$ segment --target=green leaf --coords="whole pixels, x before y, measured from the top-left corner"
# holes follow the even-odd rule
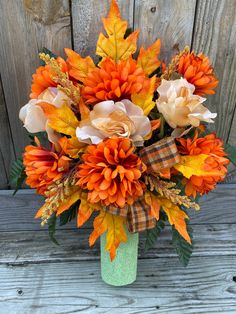
[[[57,217],[55,213],[53,213],[48,220],[48,227],[49,237],[54,244],[59,245],[59,244],[55,237],[56,227],[56,223]]]
[[[180,261],[183,266],[187,266],[189,262],[190,258],[192,254],[193,249],[193,245],[189,244],[179,233],[175,228],[176,227],[172,226],[172,242],[178,255]],[[187,226],[187,230],[189,235],[192,241],[192,229],[188,224]]]
[[[165,214],[161,212],[160,214],[160,218],[157,222],[155,227],[152,229],[147,230],[147,234],[145,243],[145,247],[144,249],[146,253],[150,248],[153,248],[156,242],[158,237],[159,237],[162,230],[164,229],[165,225],[166,216]]]
[[[236,166],[236,148],[228,144],[226,144],[225,147],[225,151],[228,155],[229,156],[225,156]]]
[[[80,201],[78,202],[77,202],[71,206],[68,210],[64,211],[60,216],[60,226],[62,226],[74,219],[76,217],[78,208],[79,206]]]
[[[17,158],[18,159],[14,162],[13,162],[10,173],[10,181],[13,186],[15,186],[15,190],[13,194],[14,195],[15,195],[17,191],[21,188],[26,178],[25,168],[23,164],[23,160],[21,156]]]
[[[56,55],[51,51],[45,47],[43,47],[39,52],[39,53],[43,53],[48,54],[51,58],[55,58],[56,60],[57,56],[58,55]],[[45,64],[46,63],[42,60],[40,60],[40,65],[44,66]]]

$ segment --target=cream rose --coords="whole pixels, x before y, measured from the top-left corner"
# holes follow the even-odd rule
[[[45,131],[47,132],[49,141],[54,143],[58,140],[59,136],[55,131],[48,126],[47,119],[42,109],[38,104],[42,102],[46,102],[53,105],[58,108],[65,104],[71,105],[72,101],[68,97],[66,94],[56,88],[50,87],[43,92],[39,95],[37,99],[32,99],[24,106],[20,109],[19,116],[20,120],[24,123],[24,127],[31,133],[35,133]]]
[[[191,125],[195,127],[199,126],[201,121],[212,123],[215,121],[211,120],[217,116],[217,113],[212,113],[205,107],[202,104],[206,99],[199,96],[193,94],[195,88],[192,84],[188,83],[186,79],[180,78],[182,79],[172,80],[168,81],[163,79],[160,86],[156,89],[159,94],[159,97],[156,103],[159,111],[164,117],[167,122],[172,128],[189,126]]]
[[[115,103],[111,100],[109,101],[104,101],[99,103],[94,106],[92,111],[91,111],[88,119],[81,121],[80,126],[76,131],[76,135],[80,142],[84,142],[90,144],[96,144],[100,142],[105,138],[114,136],[131,138],[136,146],[143,146],[144,137],[151,132],[151,125],[149,120],[144,114],[142,109],[134,104],[128,100],[123,100]]]

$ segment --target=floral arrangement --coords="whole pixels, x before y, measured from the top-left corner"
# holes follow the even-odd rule
[[[127,242],[127,233],[147,232],[146,248],[151,247],[168,221],[172,227],[173,241],[182,262],[187,265],[192,249],[192,235],[188,222],[188,210],[199,210],[198,197],[214,189],[217,183],[223,180],[227,172],[228,157],[222,142],[215,133],[208,132],[207,125],[214,122],[217,114],[210,112],[207,108],[205,96],[213,94],[218,82],[208,57],[201,53],[197,54],[187,47],[174,56],[168,65],[159,60],[160,40],[156,40],[148,49],[141,47],[136,58],[138,31],[130,32],[127,28],[127,22],[122,20],[116,1],[112,1],[111,7],[107,17],[102,20],[106,34],[101,33],[98,38],[96,53],[99,57],[98,63],[94,62],[90,56],[84,58],[70,48],[65,48],[66,60],[45,50],[38,55],[43,63],[32,76],[30,100],[20,111],[20,117],[33,142],[26,147],[22,157],[21,173],[16,179],[20,184],[26,177],[26,184],[45,197],[45,202],[36,214],[36,218],[41,218],[43,225],[48,224],[51,238],[56,241],[54,236],[56,220],[59,216],[61,225],[76,217],[78,227],[82,226],[89,218],[93,219],[93,230],[89,238],[89,246],[93,245],[100,235],[106,233],[106,249],[109,253],[111,261],[115,259],[117,250],[121,243]],[[14,170],[20,169],[20,159]]]

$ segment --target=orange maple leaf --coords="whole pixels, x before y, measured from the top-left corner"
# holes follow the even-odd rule
[[[174,204],[169,200],[165,198],[161,197],[159,197],[159,201],[163,209],[166,213],[170,224],[175,226],[175,228],[184,239],[190,244],[191,244],[191,239],[187,231],[187,226],[185,220],[185,219],[189,219],[188,215],[183,211],[178,206]]]
[[[88,220],[94,211],[101,209],[101,206],[98,204],[92,204],[88,202],[87,197],[87,193],[83,192],[82,191],[81,198],[80,196],[81,202],[78,210],[77,219],[77,226],[80,227]]]
[[[58,216],[62,213],[67,210],[77,201],[81,198],[81,196],[82,190],[77,186],[72,186],[74,187],[70,187],[70,194],[65,198],[64,199],[61,204],[57,207],[56,215]]]
[[[148,191],[146,192],[145,193],[145,201],[150,207],[150,215],[158,220],[159,220],[160,208],[160,203],[157,196],[156,196],[152,193]]]
[[[72,50],[68,48],[64,48],[65,52],[68,57],[66,61],[69,67],[69,75],[74,78],[84,83],[84,79],[88,76],[88,73],[96,67],[91,57],[89,56],[82,58],[79,54]]]
[[[160,49],[161,43],[160,39],[157,39],[149,48],[145,49],[142,47],[141,46],[140,51],[137,60],[137,65],[141,67],[148,76],[152,73],[159,67],[161,63],[159,59],[158,58],[159,52],[160,54]]]
[[[125,242],[127,241],[127,237],[126,232],[124,226],[125,222],[125,218],[120,216],[113,215],[103,210],[100,210],[100,212],[98,216],[94,219],[94,224],[93,222],[94,229],[89,238],[89,243],[91,247],[95,242],[103,233],[107,232],[106,239],[106,250],[109,251],[110,255],[110,259],[112,260],[115,258],[116,254],[116,250],[120,244],[121,242]]]
[[[74,136],[70,138],[66,137],[63,137],[58,140],[59,143],[65,153],[66,154],[75,159],[78,158],[80,153],[84,152],[85,148],[86,148],[87,144],[80,142],[79,142],[77,137],[75,136]]]
[[[97,43],[96,54],[104,58],[109,57],[116,61],[121,60],[126,60],[136,51],[137,47],[136,43],[139,32],[137,31],[133,32],[126,38],[124,38],[128,25],[127,21],[121,20],[120,16],[120,12],[117,4],[115,0],[112,0],[111,6],[107,18],[102,19],[104,27],[108,36],[109,37],[105,37],[101,32]]]

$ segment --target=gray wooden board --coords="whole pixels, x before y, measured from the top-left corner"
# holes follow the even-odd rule
[[[9,123],[8,114],[5,102],[5,99],[2,86],[1,75],[0,76],[0,129],[1,127],[0,136],[0,189],[7,189],[9,186],[9,174],[10,170],[9,170],[12,163],[15,158],[12,140]]]
[[[35,194],[34,190],[21,190],[13,197],[12,195],[13,191],[6,191],[2,190],[0,193],[0,231],[7,231],[12,230],[16,231],[23,230],[37,230],[41,229],[39,220],[34,219],[37,209],[39,209],[43,202],[43,200],[41,196]],[[236,184],[220,184],[215,191],[212,192],[202,198],[200,203],[201,207],[200,211],[189,210],[190,220],[191,224],[207,224],[236,223]],[[75,226],[75,220],[70,224],[70,228]],[[88,223],[88,227],[91,227],[91,223]]]
[[[203,0],[199,0],[197,6],[192,48],[197,52],[203,52],[210,57],[215,69],[218,78],[220,82],[215,95],[208,98],[207,102],[208,106],[213,112],[217,112],[218,116],[216,120],[216,127],[218,134],[226,140],[230,137],[230,143],[236,145],[235,135],[236,126],[234,122],[234,129],[230,130],[235,111],[236,97],[236,78],[235,74],[236,62],[235,46],[236,28],[236,0],[213,0],[207,1]]]
[[[31,264],[18,266],[0,265],[0,276],[1,280],[0,291],[0,304],[5,313],[15,314],[20,313],[48,314],[77,313],[164,313],[236,313],[236,282],[233,280],[236,272],[236,256],[212,256],[210,257],[193,257],[187,269],[180,266],[178,260],[174,258],[139,260],[137,281],[129,286],[117,288],[106,285],[100,278],[100,269],[98,261],[89,261]]]
[[[56,238],[60,244],[59,247],[50,241],[47,231],[43,230],[39,231],[22,231],[0,232],[0,252],[2,252],[0,259],[0,264],[7,263],[13,265],[25,263],[34,263],[64,261],[95,260],[99,259],[100,254],[99,243],[99,239],[94,246],[90,248],[88,242],[89,235],[93,229],[80,228],[82,229],[57,230],[56,234]],[[205,256],[226,255],[230,257],[236,254],[236,224],[221,224],[219,225],[213,224],[207,225],[193,225],[194,234],[194,249],[193,256]],[[157,241],[153,249],[144,253],[145,233],[141,233],[139,245],[139,256],[142,258],[159,258],[176,257],[176,253],[173,247],[171,237],[171,227],[166,227]]]
[[[134,25],[135,29],[140,29],[139,46],[143,46],[147,47],[153,43],[157,38],[161,38],[161,52],[160,57],[162,60],[169,61],[172,56],[177,53],[177,48],[182,49],[187,45],[191,44],[192,33],[194,22],[194,17],[196,1],[192,0],[135,0]]]
[[[18,117],[19,109],[28,102],[30,92],[31,76],[39,65],[38,51],[44,47],[54,51],[57,54],[63,54],[63,48],[71,45],[70,8],[68,0],[62,0],[52,1],[44,0],[42,1],[24,0],[15,1],[11,0],[9,1],[0,1],[0,52],[1,56],[0,61],[0,71],[2,74],[2,80],[6,102],[9,114],[10,125],[13,137],[14,146],[17,153],[20,154],[23,148],[28,142],[25,131]]]

